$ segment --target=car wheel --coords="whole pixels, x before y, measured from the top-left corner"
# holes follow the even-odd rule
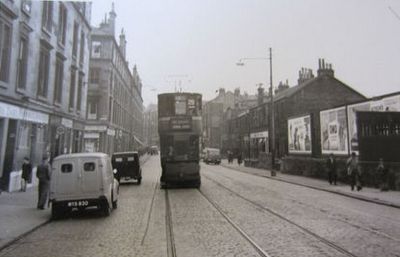
[[[52,203],[51,215],[53,220],[57,220],[61,218],[63,213],[63,208],[61,207],[56,203]]]
[[[113,200],[112,205],[113,209],[117,209],[118,205],[118,200],[114,201]]]
[[[112,194],[112,207],[113,209],[117,209],[118,205],[118,200],[117,198],[114,202],[114,197]]]
[[[109,202],[106,202],[102,204],[102,210],[103,216],[107,217],[108,216],[110,215],[111,211],[111,209],[108,203]]]
[[[142,178],[138,178],[137,182],[140,186]]]

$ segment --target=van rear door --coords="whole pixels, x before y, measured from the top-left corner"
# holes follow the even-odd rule
[[[55,167],[54,171],[59,173],[52,176],[56,178],[55,179],[56,189],[58,194],[65,196],[70,196],[79,193],[80,189],[80,184],[79,180],[80,174],[79,162],[75,159],[66,159],[56,163],[58,167]]]
[[[80,167],[80,171],[82,175],[81,184],[81,191],[88,194],[91,194],[99,192],[101,180],[102,176],[103,176],[102,171],[105,167],[104,168],[100,159],[96,158],[85,158],[80,160],[81,164]]]

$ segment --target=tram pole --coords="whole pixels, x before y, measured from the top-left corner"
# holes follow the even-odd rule
[[[270,90],[269,88],[270,94],[270,103],[271,101],[270,108],[270,123],[271,151],[271,176],[276,176],[276,173],[274,169],[275,163],[275,130],[274,111],[274,107],[273,88],[272,69],[272,48],[269,48],[269,52],[270,72]]]

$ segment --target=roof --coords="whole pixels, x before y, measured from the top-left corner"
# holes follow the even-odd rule
[[[285,98],[290,97],[298,92],[302,89],[308,86],[313,84],[322,78],[320,77],[322,76],[318,76],[314,78],[308,80],[303,83],[297,85],[284,90],[280,92],[276,95],[274,95],[274,102],[278,101]],[[335,80],[355,93],[365,98],[365,96],[355,90],[351,87],[347,85],[341,81],[336,78],[331,76],[326,76],[329,78]]]
[[[63,159],[76,158],[85,158],[89,157],[100,158],[109,157],[109,155],[105,153],[99,152],[94,152],[92,153],[77,153],[65,154],[57,156],[54,160],[54,161]]]
[[[138,154],[138,152],[136,151],[128,151],[126,152],[116,152],[112,154],[115,155],[119,155],[134,154]]]

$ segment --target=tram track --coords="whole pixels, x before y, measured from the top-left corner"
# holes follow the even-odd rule
[[[154,206],[154,202],[156,194],[158,191],[158,185],[159,185],[158,180],[155,184],[153,192],[152,201],[151,199],[150,207],[147,218],[146,223],[145,231],[144,232],[141,242],[141,246],[143,246],[148,233],[149,226],[150,224],[151,216]]]
[[[166,208],[165,219],[166,228],[167,252],[167,256],[170,257],[175,257],[177,256],[176,252],[174,236],[173,227],[172,217],[170,201],[168,191],[168,189],[165,189],[165,204]]]
[[[248,241],[261,257],[271,257],[271,255],[270,255],[259,246],[248,234],[235,223],[234,222],[229,216],[225,214],[219,205],[217,204],[206,195],[201,189],[197,189],[204,198],[217,210],[228,223],[234,227],[236,231],[238,231],[240,235]]]
[[[213,179],[206,175],[202,174],[202,177],[206,178],[225,190],[234,195],[256,207],[256,208],[272,215],[296,227],[308,235],[316,239],[322,243],[339,252],[346,256],[355,257],[359,257],[331,241],[322,237],[303,226],[296,223],[287,218],[273,210],[258,203],[236,192],[217,181]],[[226,219],[233,225],[234,223],[230,221],[229,217],[225,214],[220,206],[209,198],[201,189],[198,189],[200,192],[221,214]],[[265,255],[260,255],[263,256]]]

